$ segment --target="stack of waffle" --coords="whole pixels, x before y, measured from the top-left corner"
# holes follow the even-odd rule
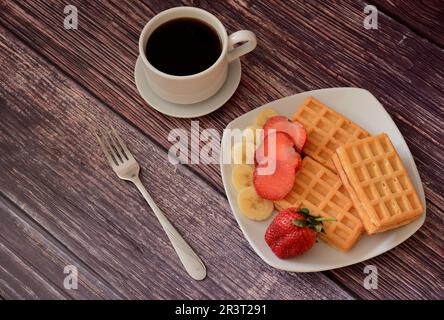
[[[396,151],[387,135],[370,136],[369,133],[351,121],[312,97],[309,97],[293,116],[293,121],[298,121],[305,126],[308,136],[304,151],[305,156],[301,169],[297,172],[293,190],[282,200],[274,202],[276,209],[281,210],[291,207],[306,207],[322,216],[335,217],[337,221],[324,223],[325,232],[320,237],[329,244],[344,251],[349,250],[358,240],[364,229],[368,234],[372,234],[395,228],[408,223],[420,216],[423,211],[422,204]]]

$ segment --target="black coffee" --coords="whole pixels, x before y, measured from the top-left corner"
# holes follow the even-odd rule
[[[196,74],[209,68],[220,56],[222,49],[221,42],[215,29],[206,23],[200,20],[192,18],[179,18],[167,22],[158,27],[149,37],[146,48],[146,55],[149,62],[157,69],[165,73],[173,75],[182,76]]]

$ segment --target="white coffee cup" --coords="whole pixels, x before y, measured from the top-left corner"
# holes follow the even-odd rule
[[[230,62],[251,51],[256,47],[256,37],[251,31],[245,30],[238,31],[228,36],[225,28],[221,22],[212,14],[204,10],[193,7],[176,7],[164,11],[156,15],[147,23],[143,29],[139,39],[139,53],[143,60],[145,72],[148,82],[153,91],[162,98],[167,101],[179,104],[191,104],[203,101],[216,93],[222,86],[227,78],[228,66]],[[222,51],[216,62],[206,70],[195,74],[183,76],[170,75],[157,69],[148,61],[145,51],[148,39],[154,30],[166,22],[178,18],[195,18],[203,21],[215,29],[222,44]],[[244,43],[234,48],[234,45],[244,42]]]

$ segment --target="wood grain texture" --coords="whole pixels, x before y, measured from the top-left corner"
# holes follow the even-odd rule
[[[440,0],[425,0],[417,1],[395,0],[371,0],[370,3],[376,6],[379,10],[407,26],[413,31],[424,38],[439,45],[441,48],[444,47],[444,3]]]
[[[60,241],[73,256],[96,272],[113,293],[104,290],[99,294],[127,298],[177,298],[302,299],[349,299],[353,297],[323,274],[294,274],[276,271],[260,262],[243,237],[231,214],[226,199],[184,166],[174,167],[167,160],[165,152],[74,83],[38,57],[2,28],[0,46],[2,68],[0,75],[5,80],[0,93],[0,145],[3,152],[0,162],[0,170],[8,173],[0,182],[0,192],[19,207],[48,234]],[[107,164],[91,132],[112,125],[124,136],[143,169],[142,179],[158,204],[182,234],[195,248],[207,265],[209,277],[202,282],[192,281],[182,267],[155,217],[134,187],[118,179]],[[58,264],[63,264],[68,258],[45,242],[40,250],[57,260],[51,263],[45,262],[36,251],[33,257],[31,248],[20,248],[27,256],[28,269],[36,270],[52,281],[53,286],[43,285],[41,295],[59,298],[67,296],[57,286],[60,277]],[[18,239],[8,232],[2,242],[0,261],[3,269],[23,272],[0,282],[0,291],[9,297],[23,297],[25,293],[8,290],[8,286],[24,288],[23,284],[14,282],[14,276],[27,281],[26,263],[15,257],[9,248],[17,246]],[[2,210],[4,216],[11,215],[3,228],[16,222],[18,214]],[[79,265],[79,274],[85,274],[85,270]],[[40,237],[29,232],[33,238]],[[85,299],[89,290],[85,288]],[[49,275],[51,268],[55,274]],[[86,279],[82,284],[88,286]]]
[[[362,27],[364,2],[358,1],[323,2],[319,1],[288,2],[267,1],[187,1],[183,4],[194,4],[209,10],[218,16],[231,32],[244,28],[253,30],[258,35],[258,46],[254,52],[243,58],[243,74],[240,86],[230,101],[218,111],[199,119],[201,128],[216,128],[219,132],[236,116],[272,100],[302,91],[326,87],[343,86],[356,86],[368,89],[383,103],[402,132],[414,156],[424,184],[428,203],[427,222],[415,236],[394,250],[369,262],[380,267],[381,277],[378,290],[371,291],[363,289],[364,263],[326,273],[334,281],[363,298],[443,298],[444,281],[441,274],[443,266],[443,242],[437,235],[442,234],[444,181],[442,173],[443,151],[444,93],[444,57],[442,49],[387,15],[380,16],[378,30],[368,31]],[[133,82],[133,68],[137,55],[137,42],[139,33],[146,21],[156,13],[182,3],[175,1],[124,2],[116,1],[97,2],[72,1],[80,10],[79,30],[67,31],[63,29],[63,4],[55,1],[1,2],[0,22],[20,38],[26,44],[79,84],[80,88],[102,103],[113,109],[150,138],[158,154],[168,148],[167,134],[171,128],[189,128],[190,121],[166,117],[149,108],[138,95]],[[218,165],[206,166],[191,166],[191,170],[218,190],[218,194],[207,189],[206,196],[223,203],[223,214],[229,216],[217,227],[228,228],[239,235],[223,196]],[[175,185],[177,194],[185,201],[196,201],[197,195],[189,195],[188,184],[185,178]],[[252,259],[268,272],[268,268],[254,256],[245,241],[239,240],[243,246],[237,253]],[[43,208],[52,197],[36,194],[34,200]],[[34,85],[36,93],[49,97],[53,94],[48,88]],[[11,197],[24,191],[16,188],[8,193]],[[212,248],[226,250],[225,243]],[[22,203],[31,202],[29,198],[20,197]],[[118,226],[121,220],[115,216],[113,223]],[[83,162],[82,170],[86,170],[90,162]],[[71,151],[73,159],[77,151],[73,146]],[[157,201],[166,201],[159,193]],[[256,296],[269,297],[263,291]],[[201,232],[215,229],[206,226]],[[55,200],[50,209],[59,206]],[[63,206],[58,214],[65,215]],[[236,286],[234,291],[239,292],[241,286]],[[128,241],[137,241],[133,235]],[[137,298],[144,295],[137,291]],[[96,206],[102,206],[98,198]],[[273,283],[268,277],[265,283]],[[203,290],[199,297],[206,296]],[[188,230],[187,223],[182,230]]]
[[[230,101],[222,108],[207,116],[199,118],[201,128],[215,128],[220,132],[236,116],[272,100],[302,91],[335,86],[356,86],[368,89],[385,105],[413,149],[415,157],[423,162],[425,172],[434,172],[443,158],[440,120],[443,116],[443,53],[438,47],[426,42],[407,28],[384,16],[379,20],[380,31],[367,31],[362,27],[364,3],[359,2],[333,2],[307,1],[302,3],[280,2],[236,2],[216,1],[204,2],[150,1],[108,2],[72,1],[81,12],[78,31],[68,31],[60,27],[64,17],[62,3],[44,1],[20,2],[3,4],[2,22],[21,37],[25,42],[90,90],[100,99],[162,145],[169,146],[168,133],[171,128],[182,128],[189,130],[190,120],[176,119],[162,115],[147,106],[138,94],[133,81],[133,67],[138,54],[138,36],[146,21],[156,13],[178,4],[196,4],[216,14],[231,32],[244,28],[255,30],[260,44],[253,53],[243,58],[243,76],[240,87]],[[193,169],[211,181],[223,192],[218,165],[206,166],[193,165]],[[443,191],[442,182],[433,178],[430,182],[433,190]],[[434,152],[434,157],[421,146],[427,143]],[[427,130],[422,129],[427,122]]]
[[[72,254],[39,226],[22,210],[0,195],[0,245],[1,249],[0,278],[0,293],[9,299],[49,299],[53,298],[66,299],[79,299],[120,298],[99,279],[90,268],[82,263],[80,259]],[[66,265],[74,265],[81,271],[77,290],[66,290],[63,285],[64,278],[68,275],[63,272]]]

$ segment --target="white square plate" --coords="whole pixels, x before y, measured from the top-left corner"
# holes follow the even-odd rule
[[[400,228],[371,236],[364,235],[349,252],[344,253],[320,241],[308,252],[295,258],[284,260],[277,258],[265,242],[264,235],[267,227],[273,219],[274,215],[265,221],[257,222],[248,219],[240,212],[237,202],[237,193],[231,182],[231,175],[232,165],[222,163],[224,153],[228,152],[230,147],[227,136],[224,132],[221,145],[221,174],[228,200],[234,215],[244,235],[258,255],[268,264],[279,269],[295,272],[314,272],[338,268],[361,262],[381,254],[395,247],[413,235],[422,225],[425,219],[425,212],[420,218],[409,224]],[[403,162],[407,169],[425,209],[425,199],[421,180],[411,153],[401,133],[385,109],[371,93],[363,89],[355,88],[330,88],[301,93],[278,100],[257,108],[237,118],[227,125],[227,129],[243,129],[255,123],[255,118],[262,109],[271,107],[281,114],[290,118],[308,96],[313,96],[361,126],[373,134],[385,132],[389,135]]]

